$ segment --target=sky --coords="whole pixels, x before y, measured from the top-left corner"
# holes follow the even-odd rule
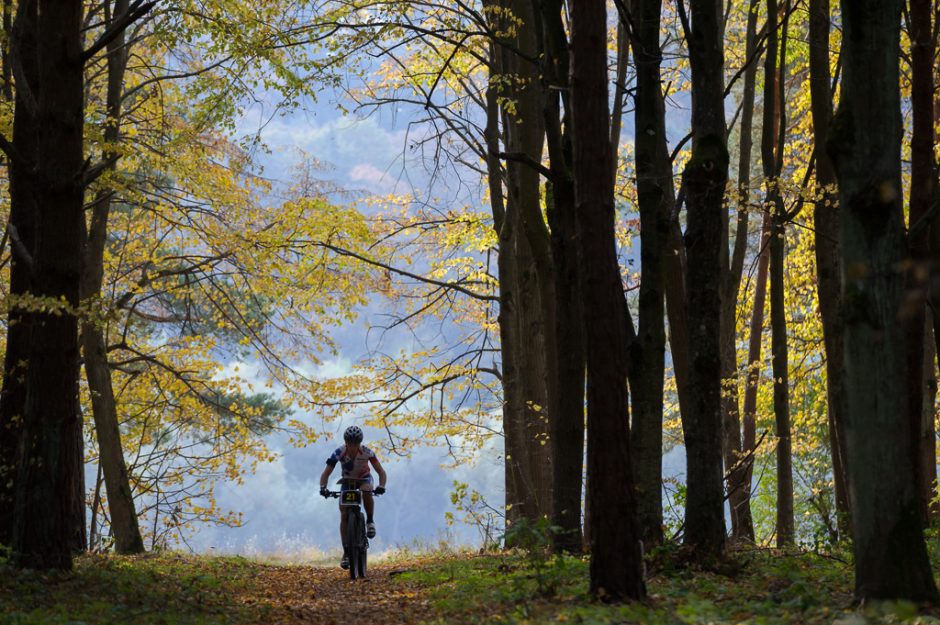
[[[266,178],[289,183],[292,170],[302,158],[311,157],[326,165],[321,178],[345,190],[379,194],[416,192],[428,196],[428,175],[421,162],[407,150],[410,116],[407,110],[382,110],[366,118],[339,113],[332,93],[322,93],[317,102],[282,114],[271,115],[271,107],[258,104],[247,110],[237,128],[242,135],[259,133],[269,151],[257,155]],[[221,509],[242,512],[243,526],[235,528],[199,526],[187,542],[196,551],[314,560],[339,549],[337,502],[319,497],[319,475],[329,454],[342,442],[342,430],[350,423],[336,422],[334,437],[300,449],[292,446],[282,434],[266,439],[277,460],[261,465],[240,484],[224,481],[216,485],[216,500]],[[474,464],[451,468],[444,450],[435,447],[416,451],[410,458],[379,457],[388,474],[388,493],[376,501],[377,538],[371,542],[377,552],[408,548],[437,546],[442,541],[454,546],[478,546],[482,540],[477,529],[462,523],[448,524],[444,514],[454,510],[450,497],[455,481],[467,483],[496,508],[502,505],[504,476],[501,461],[501,441],[495,439]],[[368,314],[355,325],[341,328],[336,335],[340,356],[322,363],[321,370],[339,374],[348,372],[353,362],[366,351],[365,335],[369,322]],[[664,456],[664,474],[677,477],[684,474],[685,458],[679,447]],[[632,140],[632,115],[625,116],[624,140]],[[316,414],[297,414],[299,418],[322,427]],[[366,428],[366,445],[382,433]]]
[[[242,527],[200,526],[187,541],[198,552],[236,553],[249,556],[315,559],[339,549],[337,502],[319,497],[319,478],[327,457],[341,442],[345,426],[359,421],[332,423],[336,435],[300,449],[291,445],[283,434],[265,440],[278,457],[274,462],[262,464],[240,484],[222,480],[215,489],[219,508],[243,513]],[[380,114],[364,118],[339,113],[328,97],[304,109],[272,117],[260,105],[248,110],[239,125],[239,133],[259,132],[269,152],[257,154],[266,179],[289,183],[293,168],[305,157],[313,157],[325,166],[320,177],[345,190],[379,194],[411,192],[422,188],[422,168],[406,161],[407,118]],[[482,539],[476,528],[461,523],[447,524],[445,513],[453,510],[450,497],[455,481],[466,483],[499,508],[503,494],[503,471],[500,463],[501,441],[494,441],[475,464],[452,468],[445,451],[438,448],[421,449],[408,458],[379,456],[388,476],[388,492],[376,501],[377,538],[371,544],[378,551],[436,546],[442,541],[454,546],[477,546]],[[341,375],[349,372],[354,360],[367,351],[366,334],[369,323],[369,310],[359,323],[338,329],[336,337],[340,355],[319,365],[320,374]],[[300,413],[293,416],[316,426],[323,427],[317,415]],[[365,428],[365,445],[385,433]],[[240,371],[251,370],[251,364],[240,363]]]

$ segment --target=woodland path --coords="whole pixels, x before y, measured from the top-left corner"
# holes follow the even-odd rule
[[[394,579],[396,574],[409,568],[400,564],[377,564],[371,566],[365,579],[351,580],[347,572],[336,566],[286,566],[270,565],[256,568],[249,588],[239,598],[248,608],[261,608],[264,623],[316,623],[320,625],[343,625],[353,622],[367,622],[371,625],[386,625],[421,622],[434,616],[426,596],[426,589]]]

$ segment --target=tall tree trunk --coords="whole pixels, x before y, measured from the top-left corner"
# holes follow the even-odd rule
[[[507,207],[504,196],[504,175],[500,159],[499,126],[500,113],[497,88],[491,80],[486,92],[487,120],[484,135],[487,148],[487,175],[494,229],[502,252],[498,255],[497,266],[500,299],[498,321],[500,336],[501,370],[501,382],[503,393],[503,408],[505,499],[506,518],[508,525],[521,518],[524,483],[522,468],[526,465],[522,462],[524,449],[519,449],[517,424],[522,423],[524,418],[524,403],[516,356],[519,340],[519,331],[517,321],[515,283],[515,260],[511,252],[513,239],[512,222],[506,215]],[[491,74],[500,74],[500,59],[494,42],[490,47]]]
[[[71,552],[77,542],[76,533],[84,534],[84,520],[75,528],[73,491],[80,481],[82,421],[77,397],[79,368],[77,309],[82,262],[81,236],[84,225],[82,172],[84,87],[81,41],[82,2],[78,0],[43,0],[40,5],[38,31],[39,93],[38,104],[39,141],[36,191],[39,209],[35,267],[34,294],[63,302],[66,310],[37,313],[29,353],[23,432],[23,454],[17,475],[13,544],[14,559],[19,566],[40,569],[71,569]]]
[[[767,282],[770,260],[770,241],[771,217],[769,212],[764,214],[760,236],[760,248],[755,281],[752,314],[749,327],[749,343],[745,391],[743,406],[743,448],[749,456],[745,464],[746,475],[744,483],[749,492],[752,486],[754,455],[756,451],[756,416],[760,374],[763,326]]]
[[[762,134],[762,158],[767,194],[766,206],[772,211],[770,239],[770,274],[773,388],[773,401],[777,442],[776,451],[777,500],[776,505],[777,546],[790,546],[794,539],[792,449],[790,429],[788,363],[785,298],[785,228],[787,217],[778,179],[782,170],[785,125],[786,17],[781,25],[782,35],[778,53],[778,5],[776,0],[767,0],[768,24],[767,50],[765,60],[764,119]]]
[[[549,233],[542,214],[539,172],[528,163],[511,162],[507,164],[509,184],[508,204],[514,204],[512,211],[507,210],[507,216],[519,216],[512,230],[517,238],[515,249],[521,256],[517,266],[520,298],[516,306],[522,315],[523,342],[518,345],[524,352],[525,363],[520,363],[526,403],[525,443],[528,448],[528,469],[532,482],[533,518],[552,517],[552,460],[550,440],[550,421],[558,410],[556,329],[555,314],[555,273]],[[538,23],[532,4],[526,0],[507,0],[506,5],[513,16],[522,22],[515,30],[503,55],[503,67],[517,79],[512,82],[513,111],[504,111],[505,143],[509,152],[523,155],[532,162],[540,163],[545,139],[544,109],[538,64],[530,61],[538,56],[540,47]]]
[[[685,280],[686,254],[676,208],[674,201],[671,211],[666,251],[664,261],[664,273],[668,339],[679,408],[680,415],[690,414],[692,401],[690,395],[689,382],[691,365],[689,352],[690,346]]]
[[[937,360],[929,367],[929,371],[933,372],[940,361],[940,314],[936,314],[940,309],[940,219],[933,218],[928,227],[929,275],[928,296],[931,310],[933,314],[928,316],[932,322],[933,350]],[[934,111],[934,120],[940,119],[940,93],[935,88]],[[936,175],[934,186],[935,196],[933,201],[940,201],[940,172],[935,169]],[[927,461],[933,465],[932,475],[936,476],[936,454],[934,453]],[[930,514],[935,517],[940,513],[940,505],[935,504],[931,507]],[[934,138],[934,143],[940,143],[940,130],[935,127]],[[936,415],[931,414],[931,427],[935,429],[935,421]],[[940,26],[935,19],[935,32],[940,33]],[[931,498],[936,494],[936,485]]]
[[[551,416],[551,444],[553,467],[552,492],[553,496],[552,521],[561,531],[553,534],[556,551],[576,552],[582,550],[581,514],[584,438],[584,393],[585,375],[583,333],[581,322],[581,296],[578,281],[574,186],[571,167],[570,125],[567,116],[570,110],[568,82],[569,63],[567,34],[562,17],[563,5],[559,0],[548,0],[539,4],[543,26],[542,81],[546,136],[552,180],[546,185],[547,218],[551,231],[551,254],[555,272],[555,328],[557,363],[554,385],[557,390],[557,408]]]
[[[687,252],[687,310],[690,333],[690,411],[682,416],[687,458],[687,498],[684,542],[694,547],[698,559],[707,560],[720,556],[724,548],[725,532],[723,501],[721,414],[721,364],[719,339],[721,310],[720,293],[720,253],[724,191],[728,176],[728,160],[723,99],[723,48],[719,35],[721,15],[715,0],[692,0],[688,40],[692,79],[692,128],[694,135],[691,157],[683,174],[683,183],[687,191],[688,222],[685,240]]]
[[[814,215],[817,288],[826,358],[828,423],[839,534],[847,536],[850,528],[850,513],[846,473],[844,372],[843,335],[841,312],[841,251],[838,201],[835,173],[831,159],[825,149],[832,113],[832,94],[829,51],[830,11],[830,0],[809,0],[809,59],[811,110],[814,128],[816,192]]]
[[[723,391],[723,448],[732,531],[732,537],[754,541],[754,529],[750,506],[750,484],[746,483],[747,471],[747,459],[751,450],[746,447],[742,438],[739,406],[736,331],[737,304],[748,240],[750,188],[750,172],[756,75],[758,64],[755,60],[758,0],[750,0],[746,31],[745,58],[748,63],[744,75],[738,163],[738,208],[733,251],[723,285],[721,334]]]
[[[926,218],[930,204],[936,193],[937,167],[934,152],[934,108],[935,88],[934,81],[935,47],[932,23],[933,0],[910,0],[909,22],[908,26],[911,43],[911,100],[913,124],[911,139],[911,179],[909,209],[908,249],[910,256],[906,278],[907,291],[903,315],[907,345],[909,416],[915,437],[912,443],[912,452],[918,460],[916,481],[918,506],[925,528],[929,523],[928,509],[933,478],[925,472],[928,466],[920,459],[924,392],[923,382],[924,372],[925,318],[929,270],[928,228],[920,222]]]
[[[10,294],[13,299],[31,292],[37,208],[32,171],[38,159],[38,125],[35,99],[39,97],[37,40],[38,10],[36,2],[20,4],[15,23],[11,29],[11,62],[15,57],[18,69],[16,76],[19,87],[16,91],[14,108],[13,141],[20,161],[9,164],[10,190],[10,211],[8,227],[11,243]],[[10,545],[13,537],[13,520],[18,449],[22,431],[22,422],[26,392],[26,370],[33,314],[13,304],[8,314],[2,388],[0,392],[0,544]]]
[[[504,451],[506,467],[506,511],[508,525],[522,518],[533,520],[551,513],[551,464],[548,459],[550,447],[540,444],[548,438],[547,381],[545,350],[545,325],[535,265],[528,239],[523,229],[522,207],[526,202],[539,206],[539,179],[531,168],[516,161],[507,162],[504,170],[500,157],[500,120],[503,132],[502,139],[508,151],[522,153],[527,145],[518,120],[500,105],[500,98],[517,96],[500,83],[491,80],[487,93],[487,122],[485,133],[488,155],[488,175],[494,223],[500,246],[498,261],[500,300],[499,318],[502,364]],[[519,61],[512,58],[514,46],[511,42],[494,42],[490,50],[490,75],[501,76],[514,72]],[[505,30],[500,11],[490,11],[494,30]]]
[[[638,516],[643,539],[648,546],[662,543],[662,429],[665,356],[664,257],[674,196],[671,165],[666,141],[665,110],[661,84],[661,53],[659,36],[662,4],[661,0],[635,0],[633,23],[638,24],[633,43],[637,70],[635,108],[637,188],[641,226],[641,275],[638,332],[631,348],[630,366],[633,397],[632,440],[638,502]]]
[[[789,387],[784,278],[785,272],[785,225],[781,217],[775,214],[770,240],[770,264],[772,363],[774,382],[774,398],[775,428],[777,440],[776,453],[777,496],[776,503],[776,539],[778,547],[793,546],[795,533],[794,520],[792,450],[789,409]]]
[[[625,324],[626,307],[615,245],[614,220],[614,189],[611,162],[607,84],[606,5],[603,0],[574,0],[571,7],[571,93],[573,132],[573,158],[577,211],[577,221],[587,360],[588,450],[589,497],[592,503],[592,551],[590,569],[590,588],[595,596],[607,601],[641,599],[645,594],[640,535],[637,521],[630,444]]]
[[[902,138],[899,75],[901,0],[842,0],[844,74],[841,99],[826,145],[834,164],[840,189],[843,278],[843,305],[847,410],[846,430],[856,579],[855,592],[857,600],[906,598],[917,601],[938,599],[924,540],[915,490],[916,467],[910,451],[912,436],[907,404],[904,335],[899,317],[903,288],[898,271],[906,249],[903,219],[900,152]]]
[[[88,319],[82,323],[81,331],[85,370],[92,402],[92,408],[99,451],[99,464],[104,476],[112,531],[115,537],[115,549],[118,554],[142,553],[144,548],[122,448],[117,409],[106,351],[106,343],[104,329],[100,320]],[[111,190],[103,190],[97,198],[92,213],[90,229],[86,238],[81,294],[82,301],[99,300],[103,279],[103,264],[112,194]],[[108,119],[103,133],[106,145],[116,145],[120,139],[119,126],[125,69],[128,53],[123,32],[108,45],[108,80],[106,100]],[[129,0],[116,0],[110,17],[123,15],[127,11]],[[116,155],[110,148],[102,154],[105,161],[116,160]]]
[[[923,367],[923,401],[919,431],[919,470],[923,478],[924,497],[927,502],[928,521],[936,518],[938,510],[937,495],[937,474],[936,455],[937,451],[935,417],[935,407],[937,395],[937,380],[935,372],[936,347],[933,335],[934,330],[933,313],[927,308],[925,323],[925,339]]]

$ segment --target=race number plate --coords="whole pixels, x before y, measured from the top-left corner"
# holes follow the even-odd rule
[[[342,503],[347,504],[360,504],[361,494],[359,491],[343,491],[342,496]]]

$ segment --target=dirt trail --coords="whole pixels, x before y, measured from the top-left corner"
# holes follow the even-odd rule
[[[434,614],[422,589],[392,578],[406,567],[399,565],[377,564],[371,566],[365,579],[351,580],[347,572],[338,567],[282,566],[266,566],[258,569],[252,581],[253,590],[249,590],[240,598],[247,607],[261,610],[263,616],[260,622],[293,624],[304,623],[315,623],[319,625],[347,625],[354,622],[368,622],[372,625],[385,625],[415,623],[431,618]]]

